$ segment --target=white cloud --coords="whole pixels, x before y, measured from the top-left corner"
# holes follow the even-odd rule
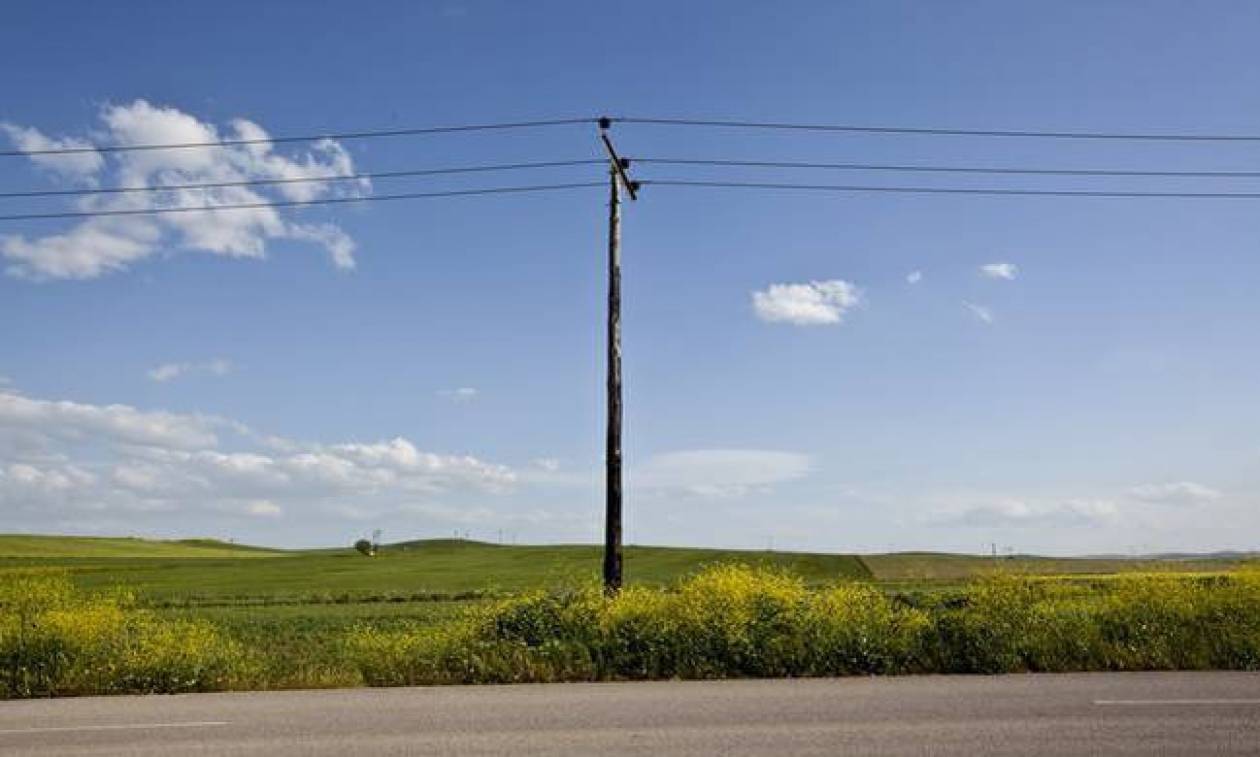
[[[994,320],[994,316],[991,310],[987,307],[964,301],[963,306],[975,317],[979,320],[987,324],[991,324]]]
[[[52,401],[29,398],[17,392],[0,392],[0,429],[29,429],[43,435],[74,439],[105,437],[118,442],[186,449],[213,447],[218,443],[214,429],[218,422],[203,416],[141,411],[126,405],[95,405],[64,401]]]
[[[476,399],[480,394],[479,390],[473,387],[457,387],[459,388],[448,389],[439,391],[439,395],[456,402],[467,402]]]
[[[155,382],[165,382],[182,377],[195,374],[202,374],[220,377],[229,374],[233,369],[232,362],[221,358],[201,363],[192,362],[166,363],[155,367],[147,372],[148,377]]]
[[[841,280],[829,280],[804,283],[791,283],[773,284],[763,291],[756,291],[752,294],[754,310],[761,319],[768,322],[783,322],[798,325],[820,325],[841,323],[846,312],[862,303],[862,291],[851,283]]]
[[[735,497],[758,491],[766,491],[774,485],[802,478],[810,472],[813,463],[807,455],[783,451],[746,449],[707,449],[679,451],[657,455],[647,459],[641,466],[630,471],[628,478],[633,485],[667,492],[709,497]]]
[[[1158,483],[1150,483],[1133,487],[1128,491],[1129,495],[1141,501],[1160,504],[1193,505],[1219,500],[1223,496],[1220,491],[1201,484],[1189,481]]]
[[[308,443],[258,434],[238,422],[204,416],[140,410],[126,405],[102,405],[31,398],[15,392],[0,393],[0,513],[34,518],[41,524],[61,512],[66,518],[85,511],[169,513],[200,512],[275,519],[297,512],[336,514],[352,509],[370,516],[398,511],[403,505],[430,505],[430,498],[486,497],[511,491],[521,479],[513,469],[471,456],[427,452],[401,437],[376,442]],[[30,436],[39,437],[38,446],[9,443]]]
[[[353,270],[356,266],[354,255],[357,245],[345,232],[334,224],[326,223],[322,224],[289,224],[285,233],[289,238],[315,242],[324,246],[329,253],[333,264],[338,268],[344,270]]]
[[[919,270],[915,270],[906,275],[906,282],[910,284],[917,284],[922,280],[923,276],[922,272]]]
[[[981,276],[992,279],[1013,280],[1018,276],[1018,268],[1015,264],[1004,262],[990,263],[982,265],[979,269]]]
[[[255,517],[276,518],[283,515],[283,509],[279,506],[269,500],[263,499],[248,501],[245,510],[247,514]]]
[[[0,236],[0,256],[8,260],[9,275],[33,279],[89,279],[120,270],[165,251],[199,251],[228,257],[263,258],[272,240],[286,239],[312,242],[326,249],[337,268],[353,269],[355,244],[338,226],[326,223],[301,223],[285,218],[292,210],[263,207],[239,210],[195,210],[151,216],[92,217],[58,233],[32,238],[20,235]],[[354,172],[351,156],[338,143],[324,139],[305,151],[281,156],[271,143],[112,153],[107,165],[98,153],[95,174],[114,186],[165,187],[202,183],[226,183],[260,180],[318,179]],[[368,182],[313,181],[262,186],[226,186],[203,190],[185,189],[84,197],[77,200],[79,211],[119,211],[267,203],[279,200],[302,202],[329,196],[357,196],[370,190]],[[104,141],[120,145],[177,143],[269,138],[261,126],[245,120],[236,119],[222,136],[216,127],[174,108],[153,106],[141,99],[129,104],[107,106],[101,113]],[[8,125],[10,135],[30,131]]]
[[[20,126],[0,121],[0,130],[6,134],[18,150],[25,153],[45,150],[86,149],[92,147],[91,151],[49,155],[29,155],[30,160],[38,166],[68,178],[89,181],[104,167],[104,159],[89,141],[71,137],[58,139],[49,137],[34,128]]]
[[[155,253],[162,234],[157,224],[138,217],[124,219],[106,218],[90,219],[65,232],[32,239],[17,235],[0,235],[0,255],[10,261],[7,271],[12,276],[36,279],[87,279],[124,268]]]
[[[532,461],[533,465],[545,471],[552,472],[560,471],[561,465],[560,460],[553,458],[537,458]]]

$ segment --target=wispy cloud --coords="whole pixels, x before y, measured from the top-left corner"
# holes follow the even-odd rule
[[[179,362],[167,363],[154,367],[147,372],[148,377],[153,381],[161,383],[192,375],[207,375],[219,377],[229,374],[233,369],[233,365],[230,361],[223,359],[217,359],[205,362]]]
[[[766,290],[753,292],[752,297],[754,309],[758,317],[767,322],[789,323],[795,325],[824,325],[841,323],[846,313],[863,302],[861,290],[852,283],[841,280],[828,280],[803,283],[790,283],[772,284]]]
[[[373,442],[316,443],[285,439],[283,446],[262,442],[271,439],[229,419],[140,409],[122,404],[103,405],[36,398],[10,391],[0,392],[0,513],[41,523],[88,513],[124,517],[129,513],[211,513],[270,519],[310,510],[332,514],[349,501],[369,514],[393,511],[405,503],[425,503],[432,497],[477,496],[507,492],[520,481],[513,469],[470,456],[426,452],[402,437]],[[13,440],[38,438],[38,454],[27,455]]]
[[[977,319],[987,324],[993,323],[994,319],[994,315],[990,308],[976,304],[967,301],[963,301],[963,306]]]
[[[1220,491],[1201,484],[1189,481],[1144,484],[1130,488],[1128,494],[1141,501],[1160,504],[1191,505],[1200,504],[1220,499],[1223,495]]]
[[[630,471],[629,480],[633,485],[677,494],[716,498],[741,496],[754,492],[766,492],[774,485],[805,477],[812,468],[811,458],[805,454],[774,450],[738,449],[703,449],[671,452],[650,457],[639,467]]]
[[[919,270],[914,270],[906,275],[906,282],[913,285],[919,283],[923,278],[923,273]]]
[[[1014,280],[1018,275],[1018,268],[1015,264],[1006,262],[998,262],[981,265],[979,269],[980,275],[986,278],[1006,280]]]
[[[37,129],[0,122],[0,131],[7,135],[16,148],[23,153],[51,150],[70,150],[83,151],[64,154],[40,155],[29,155],[30,160],[38,166],[67,178],[75,179],[90,184],[95,184],[96,175],[104,166],[104,159],[91,142],[85,139],[72,137],[56,138],[46,136]]]
[[[1113,521],[1119,516],[1119,507],[1112,500],[1076,498],[1043,501],[1006,497],[967,502],[955,503],[936,510],[927,518],[929,522],[950,525],[982,527],[1026,527],[1040,525],[1082,526]]]
[[[469,402],[475,400],[480,394],[479,390],[473,387],[466,386],[449,389],[439,390],[438,395],[455,402]]]

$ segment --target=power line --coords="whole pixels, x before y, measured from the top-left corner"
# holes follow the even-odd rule
[[[0,157],[16,157],[36,155],[57,155],[91,153],[95,152],[106,153],[176,149],[236,146],[278,143],[309,142],[324,140],[346,140],[443,134],[450,133],[499,130],[596,123],[596,118],[569,118],[545,120],[447,126],[328,133],[196,142],[129,145],[111,145],[0,151]]]
[[[1180,141],[1189,142],[1260,142],[1260,134],[1133,133],[1019,130],[967,129],[923,127],[843,125],[839,124],[815,124],[729,120],[662,118],[617,117],[610,120],[618,123],[675,126],[708,127],[825,132],[984,137],[1041,138],[1095,140]]]
[[[868,171],[1019,175],[1146,177],[1212,178],[1260,178],[1260,171],[1186,170],[1073,169],[886,164],[667,158],[634,158],[637,163],[662,165]],[[26,198],[156,192],[352,181],[565,167],[600,164],[604,163],[603,158],[565,160],[371,172],[338,175],[141,186],[0,192],[0,199]]]
[[[803,169],[909,172],[929,172],[983,174],[1091,176],[1142,177],[1260,178],[1260,171],[1139,170],[1082,168],[1074,169],[921,165],[904,164],[834,163],[705,159],[637,158],[636,162],[646,164],[734,167]]]
[[[660,180],[648,179],[639,182],[644,185],[710,188],[731,188],[847,192],[873,192],[919,194],[943,194],[1041,196],[1117,198],[1173,198],[1196,199],[1260,199],[1260,192],[1139,192],[1117,191],[1061,190],[1042,190],[999,188],[975,188],[900,186],[840,185],[793,184],[785,183],[701,181],[664,179]]]
[[[201,183],[57,190],[32,190],[0,193],[0,198],[26,198],[56,196],[70,196],[187,190],[329,182],[368,180],[392,178],[534,169],[597,164],[605,163],[604,159],[579,159],[569,160],[487,165],[359,173],[355,174],[293,178],[259,179]]]
[[[634,158],[637,163],[662,165],[870,171],[1019,175],[1149,177],[1210,178],[1260,178],[1260,171],[1196,170],[1064,169],[1044,168],[919,165],[911,164],[831,163],[791,161],[772,161],[670,158]],[[138,186],[0,192],[0,199],[166,192],[170,191],[353,181],[580,166],[605,163],[602,158],[565,160],[369,172],[335,175]]]
[[[854,133],[953,136],[1162,141],[1217,142],[1260,142],[1260,134],[1135,133],[1028,130],[966,129],[930,127],[878,126],[747,121],[741,120],[622,117],[610,117],[607,121],[628,124]],[[237,146],[264,144],[400,137],[599,123],[598,117],[572,118],[379,130],[368,130],[177,143],[67,147],[0,151],[0,157],[101,153]]]
[[[285,201],[215,205],[161,207],[141,209],[126,209],[95,211],[75,211],[6,215],[0,216],[0,221],[5,221],[147,215],[251,209],[359,203],[412,199],[536,192],[605,186],[603,181],[557,184],[483,188],[475,189],[404,193],[355,197],[328,198],[299,201]]]

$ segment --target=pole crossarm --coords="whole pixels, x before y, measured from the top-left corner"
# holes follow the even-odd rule
[[[631,163],[630,159],[619,156],[608,134],[612,121],[609,117],[599,118],[600,138],[611,163],[612,168],[620,183],[632,200],[637,200],[637,193],[640,187],[640,183],[631,179],[628,173]]]

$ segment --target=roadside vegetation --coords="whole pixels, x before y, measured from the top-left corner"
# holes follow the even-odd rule
[[[76,590],[64,571],[32,571],[9,572],[0,583],[0,690],[9,698],[84,694],[213,691],[251,681],[247,650],[210,623],[199,619],[163,619],[135,606],[133,597],[122,592],[88,596]]]
[[[634,548],[627,563],[637,581],[611,599],[587,576],[599,553],[588,547],[505,547],[450,541],[386,547],[370,559],[348,550],[277,552],[204,542],[143,544],[136,557],[125,556],[126,540],[60,546],[35,540],[41,554],[0,555],[0,697],[410,684],[1093,670],[1260,669],[1260,570],[1235,562],[1109,563],[1132,570],[1102,572],[1108,561],[1055,561],[1080,572],[1038,576],[1032,558],[997,562],[944,555],[939,577],[911,579],[932,567],[930,556],[847,556]],[[871,572],[882,559],[900,574]]]
[[[669,589],[633,588],[607,599],[594,584],[505,600],[455,623],[428,629],[393,631],[361,626],[349,636],[351,654],[367,683],[377,685],[623,680],[627,679],[819,676],[918,673],[989,673],[1144,670],[1260,669],[1260,573],[1202,575],[1136,574],[1083,583],[999,573],[917,603],[857,581],[810,589],[800,578],[776,571],[733,565],[707,569]]]

